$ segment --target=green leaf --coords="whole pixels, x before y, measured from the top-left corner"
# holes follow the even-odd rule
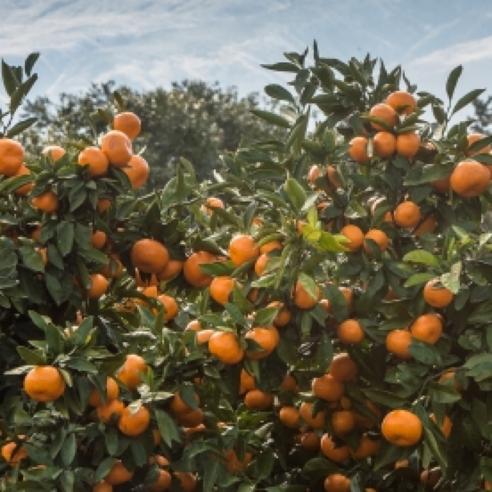
[[[484,138],[480,138],[467,148],[467,152],[470,154],[477,152],[489,145],[492,144],[492,136],[489,136]]]
[[[117,461],[119,461],[115,458],[111,457],[106,457],[101,461],[96,470],[94,476],[94,483],[98,482],[107,476],[109,472]]]
[[[297,211],[301,210],[307,198],[306,192],[298,182],[298,181],[293,178],[288,178],[284,185],[284,189],[291,201],[293,205]]]
[[[21,133],[30,127],[35,123],[37,122],[37,118],[36,117],[32,117],[19,122],[9,129],[6,134],[6,137],[11,138]]]
[[[449,177],[453,170],[453,166],[451,165],[432,164],[413,168],[407,173],[403,184],[407,186],[414,186],[432,182],[433,181]]]
[[[476,89],[471,91],[458,100],[458,101],[454,107],[451,114],[454,114],[472,102],[486,90],[484,89]]]
[[[72,463],[73,459],[74,460],[77,449],[77,445],[74,433],[70,433],[65,440],[61,449],[59,456],[61,460],[63,466],[68,468]]]
[[[415,250],[408,253],[403,257],[403,261],[415,263],[422,264],[433,267],[439,267],[440,263],[438,258],[432,254],[424,250]]]
[[[166,412],[155,408],[154,413],[158,427],[164,441],[168,446],[172,446],[173,442],[181,443],[181,438],[179,433],[179,429],[176,423],[172,417]]]
[[[72,251],[74,238],[74,227],[72,223],[66,222],[61,222],[57,227],[57,238],[56,236],[58,250],[63,257],[67,255]]]
[[[291,126],[288,120],[281,116],[274,113],[262,110],[250,110],[250,113],[274,125],[279,126],[285,128],[290,128]]]
[[[31,350],[26,347],[22,346],[18,346],[17,351],[22,359],[28,364],[33,365],[46,365],[47,362],[45,354],[40,350]]]
[[[435,278],[435,275],[431,273],[420,273],[413,275],[404,283],[404,287],[407,288],[426,283],[431,280]]]
[[[399,396],[395,394],[385,390],[375,389],[364,389],[362,390],[365,396],[376,403],[381,404],[390,408],[399,408],[403,407],[406,403],[406,399]]]
[[[44,263],[40,254],[38,251],[36,251],[32,245],[20,246],[19,251],[21,255],[24,266],[30,270],[36,272],[44,272],[45,268]]]
[[[461,261],[452,265],[449,273],[441,275],[440,280],[444,287],[448,288],[453,294],[457,294],[460,289],[460,278],[462,267],[462,263]]]
[[[314,279],[310,276],[303,272],[302,271],[299,275],[298,280],[309,296],[310,297],[314,299],[316,298],[316,283]]]
[[[260,65],[264,68],[275,71],[297,73],[300,69],[295,64],[287,62],[280,62],[275,64],[267,65],[266,64]]]
[[[24,70],[26,74],[29,77],[31,75],[32,71],[33,68],[40,55],[40,53],[38,52],[34,52],[29,55],[26,59],[24,65]]]
[[[4,87],[8,95],[11,96],[15,91],[20,82],[17,79],[14,73],[9,65],[2,60],[2,78]]]
[[[275,99],[280,100],[284,100],[289,102],[295,105],[295,100],[288,90],[281,86],[276,84],[269,84],[264,89],[266,94]]]
[[[458,66],[452,70],[448,77],[446,84],[446,91],[449,98],[451,100],[454,94],[454,93],[458,80],[462,73],[463,68],[462,65]]]
[[[272,449],[267,448],[258,456],[257,460],[258,478],[261,479],[265,479],[269,477],[272,471],[275,459]]]

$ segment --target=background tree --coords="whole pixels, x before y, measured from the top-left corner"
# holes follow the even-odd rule
[[[482,99],[480,98],[473,102],[475,112],[474,121],[470,130],[485,134],[492,134],[492,96],[488,96],[490,97]]]
[[[140,92],[128,87],[118,87],[128,110],[140,115],[142,122],[142,132],[136,143],[139,149],[145,148],[145,157],[152,170],[146,189],[161,188],[174,173],[175,164],[181,156],[192,162],[200,179],[209,178],[214,170],[221,166],[220,155],[226,151],[231,151],[258,139],[282,137],[285,131],[262,122],[250,114],[250,110],[260,108],[261,101],[256,92],[240,98],[235,88],[223,89],[217,83],[209,85],[201,81],[184,81],[173,84],[172,89],[168,91],[161,88]],[[26,103],[24,117],[38,117],[38,125],[22,135],[22,141],[29,153],[36,155],[47,144],[60,141],[64,145],[71,141],[88,139],[92,141],[108,124],[101,119],[93,117],[99,108],[108,106],[115,88],[114,82],[94,84],[83,94],[61,93],[59,101],[55,102],[46,97],[40,97]],[[268,103],[271,110],[275,104]]]

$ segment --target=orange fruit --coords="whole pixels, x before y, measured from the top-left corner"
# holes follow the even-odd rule
[[[101,140],[101,149],[106,155],[111,166],[120,168],[126,166],[131,161],[133,154],[131,141],[125,133],[113,129],[104,135]]]
[[[327,476],[324,482],[324,486],[325,492],[349,492],[351,488],[351,483],[350,479],[339,473],[334,473],[336,474],[331,474]]]
[[[271,393],[263,392],[257,389],[255,389],[247,392],[244,398],[244,403],[247,408],[254,410],[264,410],[271,407],[273,403],[273,397]]]
[[[285,406],[280,409],[279,416],[280,421],[287,427],[294,429],[299,428],[299,422],[300,414],[299,410],[295,407],[291,406]]]
[[[410,328],[413,338],[420,340],[433,345],[441,338],[443,327],[441,317],[431,313],[432,314],[425,314],[418,317],[411,326]]]
[[[275,240],[273,240],[259,247],[261,256],[262,255],[266,255],[271,252],[275,250],[282,250],[282,245],[279,241]]]
[[[126,468],[119,459],[113,466],[106,477],[104,478],[107,483],[111,485],[117,485],[128,482],[132,479],[133,473],[126,469]]]
[[[350,147],[348,152],[351,158],[355,161],[361,164],[366,164],[371,161],[367,153],[367,149],[368,139],[364,137],[360,136],[353,138],[350,142]]]
[[[117,256],[118,255],[111,255],[108,257],[108,261],[105,266],[101,269],[100,273],[105,277],[109,279],[119,278],[122,274],[124,270],[123,265]]]
[[[251,375],[243,368],[241,371],[240,376],[240,385],[244,390],[244,392],[247,391],[251,390],[256,389],[256,383],[254,377]]]
[[[454,298],[454,294],[450,290],[443,286],[439,287],[435,286],[441,282],[437,277],[436,279],[431,280],[424,286],[423,293],[424,300],[431,306],[435,308],[444,308],[448,306],[452,303]]]
[[[195,410],[187,404],[181,397],[179,391],[176,391],[172,400],[169,407],[172,412],[177,414],[182,413],[187,413]],[[200,402],[198,395],[194,392],[194,399],[198,405]]]
[[[60,159],[66,154],[66,150],[59,146],[54,145],[52,146],[48,146],[43,149],[42,154],[48,157],[51,161],[53,163],[57,162]]]
[[[421,420],[414,414],[406,410],[401,409],[390,411],[385,417],[381,425],[381,431],[385,439],[392,444],[402,447],[412,446],[418,443],[422,436],[423,428]]]
[[[294,291],[294,297],[293,301],[296,307],[303,309],[312,309],[317,303],[319,299],[320,295],[320,290],[318,286],[315,287],[315,297],[313,297],[307,292],[299,280],[296,284]]]
[[[173,474],[178,480],[180,485],[183,492],[191,492],[195,489],[196,485],[196,478],[193,473],[185,472],[174,472]]]
[[[169,259],[164,269],[157,273],[157,277],[159,281],[167,281],[171,280],[181,273],[184,265],[184,261]]]
[[[109,166],[109,162],[107,156],[103,151],[96,147],[88,147],[81,151],[78,157],[78,164],[82,166],[87,166],[88,175],[92,177],[96,177],[104,175],[107,171]]]
[[[408,115],[414,112],[417,106],[417,103],[415,98],[412,94],[405,91],[395,91],[388,96],[386,100],[386,104],[392,107],[393,109],[401,114]]]
[[[444,178],[431,182],[431,184],[432,188],[437,192],[444,195],[449,193],[450,187],[450,177],[446,177],[448,178]]]
[[[21,186],[14,191],[18,196],[26,196],[31,192],[34,187],[34,181]],[[23,164],[15,175],[16,176],[26,175],[30,175],[31,173],[29,168],[28,168]]]
[[[142,272],[147,273],[156,273],[156,274],[164,269],[169,260],[169,253],[165,246],[156,240],[148,239],[141,239],[133,244],[131,251],[131,259],[133,266]]]
[[[117,375],[118,379],[129,388],[133,392],[142,382],[141,373],[147,373],[148,367],[144,359],[138,355],[132,354],[128,354],[125,361]]]
[[[361,342],[365,337],[365,333],[362,327],[358,321],[354,319],[348,319],[340,324],[337,329],[337,335],[339,339],[342,343],[349,344],[356,344]]]
[[[59,207],[59,201],[57,195],[53,191],[49,190],[37,196],[32,198],[31,202],[33,207],[41,211],[46,213],[51,214],[57,211]]]
[[[488,188],[491,178],[490,172],[487,167],[476,161],[461,161],[453,171],[450,177],[450,187],[456,194],[462,197],[477,197],[484,193]]]
[[[418,151],[420,147],[420,136],[415,133],[410,132],[408,133],[399,134],[396,139],[396,151],[398,154],[408,158],[409,159],[413,158]]]
[[[113,486],[105,481],[106,480],[102,480],[95,484],[92,490],[92,492],[112,492],[113,490]]]
[[[107,278],[100,274],[96,273],[90,275],[91,283],[91,287],[86,291],[88,299],[98,299],[104,295],[107,292],[109,284]]]
[[[156,464],[160,467],[165,468],[163,467],[168,467],[170,464],[168,460],[164,456],[160,455],[156,455],[149,457],[149,459],[148,460],[149,464]],[[156,428],[151,431],[156,431],[158,432]]]
[[[258,258],[255,263],[254,268],[255,273],[260,277],[262,276],[267,267],[267,264],[269,260],[269,257],[265,254],[261,254]]]
[[[394,135],[386,131],[380,131],[374,136],[373,141],[373,145],[374,153],[376,156],[384,158],[392,156],[394,154],[396,147],[396,139]]]
[[[122,433],[131,437],[135,437],[141,434],[149,427],[151,418],[150,413],[145,406],[141,406],[135,413],[129,406],[124,408],[120,415],[118,423],[118,427]]]
[[[367,239],[370,239],[376,242],[377,245],[382,252],[386,251],[389,241],[388,236],[382,231],[378,229],[370,229],[365,235],[364,249],[366,253],[370,253],[367,243]]]
[[[185,328],[185,330],[200,331],[204,328],[202,327],[201,323],[197,320],[191,320]]]
[[[414,233],[417,237],[421,237],[424,233],[429,232],[433,232],[437,226],[437,222],[434,216],[433,215],[429,215],[414,231]]]
[[[328,458],[332,461],[336,463],[342,463],[350,458],[350,450],[347,445],[337,446],[336,444],[329,435],[325,433],[322,437],[320,445],[322,453]]]
[[[273,325],[267,328],[261,327],[253,327],[246,333],[244,338],[247,339],[252,340],[258,344],[262,349],[261,351],[247,351],[246,356],[250,359],[261,359],[266,357],[273,352],[279,342],[279,335],[277,330]]]
[[[268,304],[267,307],[274,307],[279,308],[278,314],[273,321],[273,324],[277,327],[283,327],[287,325],[290,321],[292,316],[289,310],[285,308],[283,303],[278,301],[273,302]]]
[[[353,412],[346,410],[341,410],[333,413],[331,417],[331,422],[333,433],[338,436],[342,436],[350,432],[354,429],[356,425],[356,421]]]
[[[205,211],[208,215],[210,215],[215,211],[212,207],[224,209],[224,204],[222,200],[218,198],[214,197],[210,197],[206,199],[206,204],[201,206],[201,210]]]
[[[395,355],[399,358],[405,360],[410,359],[413,357],[408,349],[412,341],[412,336],[410,332],[406,330],[400,329],[389,332],[386,338],[386,347],[389,352]]]
[[[293,375],[288,373],[289,374],[286,374],[280,385],[280,389],[284,390],[285,391],[297,392],[298,391],[298,387],[297,382]]]
[[[140,134],[141,128],[141,122],[138,116],[131,112],[123,112],[116,115],[115,116],[112,123],[113,129],[123,133],[131,140],[133,140]]]
[[[463,389],[463,388],[460,383],[456,380],[456,372],[455,370],[451,370],[446,372],[439,378],[439,382],[442,383],[450,379],[454,380],[454,386],[456,390],[458,393],[462,393]]]
[[[51,402],[56,400],[62,396],[65,391],[66,383],[58,369],[52,366],[36,366],[27,373],[23,383],[23,387],[28,396],[34,400],[40,402]]]
[[[485,138],[485,136],[479,133],[473,133],[469,135],[468,134],[467,140],[468,138],[468,147],[469,147],[474,143],[484,138]],[[490,143],[478,151],[472,152],[467,151],[466,153],[468,156],[472,156],[478,154],[489,154],[491,151]]]
[[[255,242],[252,237],[245,235],[238,235],[232,239],[229,245],[229,255],[230,259],[235,266],[240,266],[245,263],[252,260],[257,259],[260,253],[257,247]]]
[[[150,173],[150,169],[148,164],[146,160],[139,155],[133,155],[131,159],[128,164],[128,167],[123,167],[122,170],[127,176],[131,184],[133,190],[137,190],[144,186],[146,183]]]
[[[354,361],[353,361],[348,353],[341,353],[334,356],[332,361],[330,365],[329,372],[335,379],[341,382],[347,382],[352,380],[356,378],[358,373],[358,367]]]
[[[452,429],[453,423],[450,418],[446,415],[444,417],[443,421],[439,424],[438,423],[435,415],[431,413],[430,418],[437,424],[438,424],[441,431],[443,435],[447,438],[448,438],[450,434]]]
[[[390,127],[394,127],[397,121],[398,116],[395,110],[387,104],[381,103],[372,107],[369,114],[373,117],[377,118],[383,121]],[[382,131],[387,131],[387,129],[380,124],[371,121],[371,125],[375,130]]]
[[[405,201],[396,207],[394,214],[394,221],[398,226],[406,228],[412,228],[416,226],[421,220],[421,216],[420,207],[411,201]]]
[[[120,391],[118,386],[115,380],[111,377],[107,377],[106,382],[106,388],[105,395],[107,404],[108,403],[118,398]],[[95,387],[89,395],[88,404],[93,407],[103,406],[104,404],[103,400],[99,392]]]
[[[333,402],[339,400],[344,395],[345,389],[345,385],[341,382],[336,379],[330,374],[326,374],[320,377],[316,378],[312,380],[311,388],[313,393],[316,397],[324,400]]]
[[[97,407],[97,411],[98,419],[103,422],[108,423],[111,419],[113,415],[116,415],[118,419],[122,413],[125,408],[124,404],[121,400],[115,399],[102,406]]]
[[[218,304],[224,305],[229,302],[230,296],[234,289],[235,284],[235,280],[229,276],[221,276],[213,279],[210,285],[210,295]]]
[[[99,198],[97,204],[97,209],[99,213],[102,213],[109,209],[111,205],[111,201],[107,198]]]
[[[202,272],[199,265],[212,263],[218,260],[213,254],[206,251],[195,252],[184,261],[183,272],[184,276],[188,283],[197,288],[204,288],[210,285],[213,279],[213,277]]]
[[[368,417],[359,413],[354,411],[354,417],[355,415],[357,425],[362,428],[369,429],[373,427],[378,424],[380,420],[382,415],[380,410],[375,404],[368,400],[365,401],[365,406],[373,416],[372,417]]]
[[[106,243],[106,239],[107,239],[106,235],[103,231],[95,230],[92,235],[91,238],[91,243],[94,248],[98,249],[102,249],[103,247]]]
[[[11,467],[15,467],[20,461],[28,457],[28,455],[24,448],[15,442],[9,442],[1,447],[1,455],[4,459]]]
[[[316,451],[319,450],[320,446],[320,437],[314,432],[305,432],[304,434],[300,435],[300,440],[301,446],[305,449],[312,451]]]
[[[157,300],[164,306],[165,310],[165,321],[169,321],[175,318],[178,313],[179,309],[178,303],[173,297],[163,294],[162,294],[157,297]]]
[[[0,175],[11,177],[16,175],[20,170],[23,165],[24,159],[24,148],[19,142],[6,138],[0,138]]]
[[[235,333],[226,331],[218,331],[213,334],[209,340],[208,348],[210,353],[214,355],[222,362],[226,364],[235,364],[242,360],[244,356],[244,350],[241,346],[238,338]]]
[[[170,473],[166,470],[159,470],[159,475],[157,480],[149,485],[149,492],[162,492],[168,490],[171,484],[172,479]]]
[[[325,426],[325,422],[326,414],[325,410],[322,410],[317,413],[315,417],[312,416],[313,403],[307,402],[303,402],[299,409],[300,415],[306,424],[313,429],[323,429]]]
[[[210,339],[215,332],[215,330],[209,329],[205,330],[202,330],[198,332],[196,336],[196,340],[199,345],[202,344],[209,342]]]
[[[198,426],[203,423],[204,414],[201,408],[193,411],[184,413],[176,414],[175,417],[178,424],[184,427],[193,428]]]
[[[379,441],[374,440],[370,438],[365,434],[363,434],[360,439],[359,444],[356,450],[351,453],[355,459],[365,459],[370,457],[376,455],[379,449],[380,443]]]
[[[354,225],[347,225],[341,229],[340,233],[348,239],[349,239],[349,242],[343,243],[343,246],[347,248],[352,252],[358,251],[363,247],[364,241],[364,234],[358,226]]]

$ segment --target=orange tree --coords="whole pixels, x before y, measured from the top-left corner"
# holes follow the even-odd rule
[[[2,64],[3,83],[11,104],[2,115],[0,147],[0,431],[0,490],[93,491],[327,491],[478,490],[490,488],[492,458],[490,449],[491,331],[490,323],[491,239],[483,213],[488,209],[492,138],[466,132],[469,123],[451,123],[452,116],[482,93],[475,90],[454,102],[454,92],[462,67],[453,70],[446,83],[448,103],[411,85],[399,67],[389,71],[370,57],[346,62],[320,57],[315,44],[312,66],[306,67],[306,54],[286,53],[287,60],[265,68],[293,74],[292,91],[277,85],[266,86],[267,95],[287,103],[281,115],[256,109],[255,116],[289,131],[285,141],[262,141],[224,157],[225,172],[215,174],[215,182],[198,182],[192,164],[183,159],[165,188],[137,198],[135,194],[149,176],[144,154],[133,141],[141,130],[139,116],[126,111],[120,94],[97,114],[109,127],[89,140],[45,148],[41,155],[24,163],[24,151],[14,138],[35,121],[31,119],[12,125],[13,115],[37,77],[31,73],[37,55],[29,56],[23,68]],[[309,134],[310,109],[314,104],[325,117]],[[426,107],[435,121],[425,121]]]

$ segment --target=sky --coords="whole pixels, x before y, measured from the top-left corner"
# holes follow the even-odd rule
[[[85,90],[91,82],[115,81],[140,90],[161,86],[168,89],[173,81],[200,79],[210,82],[218,81],[223,87],[235,86],[241,95],[251,92],[262,92],[264,86],[271,83],[285,84],[291,77],[263,69],[260,65],[282,61],[285,51],[300,52],[317,40],[321,56],[346,60],[353,56],[363,58],[367,53],[383,59],[388,68],[401,64],[410,80],[424,90],[443,96],[447,74],[457,65],[462,64],[464,71],[457,90],[459,96],[474,88],[485,88],[492,94],[492,2],[488,0],[404,0],[180,0],[0,0],[2,19],[0,33],[0,56],[10,63],[21,63],[30,52],[41,51],[41,56],[36,67],[40,78],[33,93],[55,99],[62,92],[78,93]]]

